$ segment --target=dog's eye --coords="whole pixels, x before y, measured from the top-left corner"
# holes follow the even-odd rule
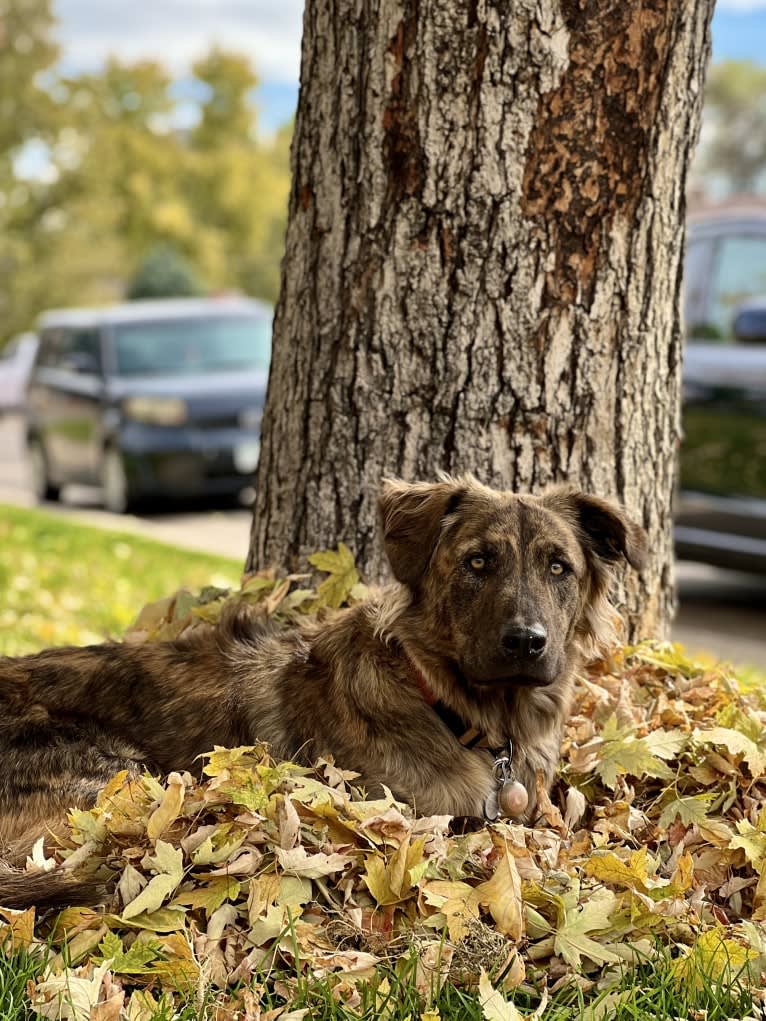
[[[472,570],[479,572],[485,569],[487,562],[486,557],[479,555],[474,555],[469,558],[469,565]]]
[[[555,576],[561,576],[566,572],[567,568],[565,564],[561,561],[553,561],[550,566],[550,573]]]

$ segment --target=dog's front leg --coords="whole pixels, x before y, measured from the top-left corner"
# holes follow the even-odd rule
[[[397,759],[394,770],[390,761],[386,763],[386,767],[371,773],[369,761],[358,782],[368,790],[381,783],[390,788],[398,799],[408,801],[419,815],[438,815],[467,816],[483,819],[485,801],[496,786],[493,774],[493,759],[486,751],[464,748],[458,745],[448,762],[438,756],[430,757],[427,748],[413,748],[411,755]]]

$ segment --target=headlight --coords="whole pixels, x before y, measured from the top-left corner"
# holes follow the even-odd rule
[[[129,418],[135,421],[150,424],[166,426],[176,426],[184,424],[187,420],[188,410],[184,400],[177,398],[147,397],[133,397],[125,400],[122,406],[124,414]]]

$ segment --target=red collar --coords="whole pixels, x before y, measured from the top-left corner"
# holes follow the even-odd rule
[[[480,731],[468,725],[462,720],[440,700],[437,694],[429,687],[426,677],[413,660],[408,657],[410,664],[413,679],[423,699],[427,705],[434,708],[437,714],[455,735],[460,743],[469,748],[478,746],[487,747],[486,743]]]
[[[426,678],[420,669],[410,660],[414,680],[426,704],[430,706],[435,706],[439,700],[438,697],[428,685]]]

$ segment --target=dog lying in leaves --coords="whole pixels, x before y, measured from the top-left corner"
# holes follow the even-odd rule
[[[118,770],[164,772],[199,769],[198,755],[213,748],[267,742],[274,757],[308,763],[322,755],[359,774],[358,784],[370,793],[384,785],[421,813],[488,818],[498,815],[497,789],[511,780],[528,792],[528,805],[517,802],[515,814],[525,820],[533,817],[536,778],[540,770],[548,786],[555,772],[574,674],[584,655],[611,638],[610,565],[623,558],[638,569],[646,558],[646,533],[612,503],[563,487],[539,497],[494,491],[469,476],[428,484],[387,481],[379,495],[385,548],[397,584],[334,616],[277,632],[243,610],[224,618],[216,630],[174,641],[132,645],[118,643],[50,650],[24,658],[0,660],[0,844],[24,854],[38,836],[59,829],[67,808],[92,806],[99,790]]]

